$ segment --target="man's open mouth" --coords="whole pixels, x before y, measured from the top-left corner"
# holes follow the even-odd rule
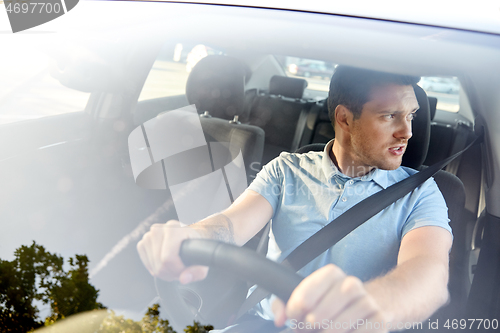
[[[405,145],[401,145],[403,146],[398,146],[389,148],[389,152],[393,154],[398,156],[403,154],[405,151]]]

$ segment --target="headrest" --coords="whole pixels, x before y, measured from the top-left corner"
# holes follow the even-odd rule
[[[432,121],[434,118],[436,113],[437,101],[438,101],[436,97],[428,97],[430,109],[430,120]]]
[[[193,68],[188,78],[186,86],[186,96],[190,104],[195,104],[199,113],[207,111],[213,116],[226,119],[233,119],[234,115],[240,115],[243,110],[245,80],[248,75],[247,67],[237,59],[232,57],[220,55],[210,55],[200,60]]]
[[[274,75],[270,81],[269,90],[269,94],[274,95],[281,95],[285,97],[294,98],[302,98],[304,90],[307,86],[307,81],[303,79],[292,78],[283,76]]]
[[[402,165],[415,169],[419,169],[422,165],[426,157],[429,145],[430,135],[430,115],[429,100],[424,90],[417,85],[413,85],[416,97],[420,107],[416,114],[416,118],[412,121],[412,137],[409,139],[407,149],[402,160]]]

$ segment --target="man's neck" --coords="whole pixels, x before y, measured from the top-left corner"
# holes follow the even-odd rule
[[[357,163],[348,151],[335,139],[329,153],[330,158],[340,171],[340,172],[349,177],[353,178],[362,176],[370,172],[375,167],[371,167]]]

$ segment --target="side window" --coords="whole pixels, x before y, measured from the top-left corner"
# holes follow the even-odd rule
[[[141,101],[185,94],[185,88],[189,74],[198,61],[209,55],[218,54],[222,54],[224,52],[203,44],[189,42],[187,43],[178,43],[174,44],[170,43],[165,44],[159,53],[146,80],[138,100]]]
[[[0,124],[4,124],[50,116],[80,111],[84,110],[90,94],[65,87],[56,79],[49,74],[49,66],[52,59],[44,50],[39,48],[35,39],[32,44],[23,39],[23,43],[17,43],[13,40],[7,41],[7,45],[2,44],[2,48],[9,49],[9,52],[0,52]]]
[[[460,108],[460,102],[459,98],[460,88],[460,83],[456,77],[422,77],[418,84],[425,90],[428,96],[437,98],[437,104],[436,109],[451,112],[458,112]]]

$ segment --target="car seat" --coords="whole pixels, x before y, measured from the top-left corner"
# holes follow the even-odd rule
[[[239,149],[241,149],[249,183],[260,169],[263,151],[265,131],[258,127],[245,124],[240,121],[245,119],[243,106],[245,83],[250,76],[249,68],[236,58],[220,55],[211,55],[200,60],[193,68],[188,78],[186,86],[186,95],[189,103],[196,106],[207,142],[228,142],[233,159],[237,154]]]
[[[200,115],[207,111],[211,116],[223,119],[232,120],[238,115],[238,121],[245,123],[246,121],[243,107],[244,99],[245,84],[251,76],[249,67],[237,59],[229,56],[219,55],[209,55],[198,62],[193,68],[188,78],[186,85],[186,95],[190,104],[195,104]]]
[[[264,143],[264,130],[258,127],[242,123],[245,117],[243,108],[244,90],[245,81],[249,76],[249,69],[237,59],[228,56],[216,55],[211,55],[200,60],[193,68],[187,81],[186,90],[187,99],[190,104],[195,104],[200,117],[201,125],[207,142],[227,142],[232,159],[241,150],[249,183],[252,180],[260,169]],[[246,295],[247,287],[245,282],[235,280],[224,272],[211,269],[206,280],[179,287],[181,295],[194,310],[198,310],[196,321],[208,322],[216,327],[224,327],[229,319],[225,316],[239,306]]]
[[[263,128],[266,134],[265,139],[263,162],[265,164],[277,156],[283,151],[293,151],[298,148],[300,143],[310,108],[316,102],[302,97],[307,84],[306,80],[275,75],[271,79],[269,85],[269,90],[265,92],[260,91],[251,98],[247,98],[246,105],[249,110],[249,123]]]

